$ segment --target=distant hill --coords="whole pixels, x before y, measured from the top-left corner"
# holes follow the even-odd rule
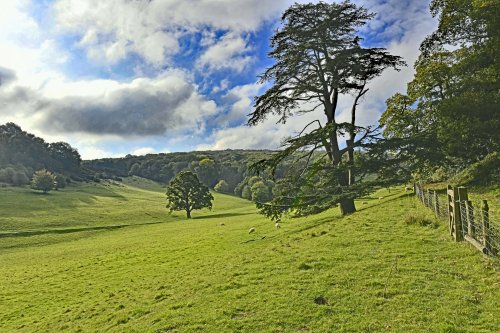
[[[250,168],[251,164],[257,161],[270,156],[273,151],[265,150],[226,150],[222,151],[204,151],[152,154],[141,156],[128,155],[122,158],[111,158],[83,161],[83,166],[94,172],[101,178],[111,178],[131,176],[138,176],[166,184],[179,172],[186,169],[195,172],[204,184],[221,192],[238,195],[248,199],[252,198],[251,186],[258,182],[262,182],[267,188],[267,197],[271,197],[274,184],[268,175],[262,174],[258,176],[254,174]],[[276,174],[280,178],[281,168]]]
[[[78,180],[92,177],[89,173],[83,170],[81,164],[81,158],[78,151],[65,142],[47,143],[42,139],[24,131],[17,125],[13,123],[8,123],[4,125],[0,125],[0,183],[5,183],[15,185],[19,185],[28,184],[35,170],[45,169],[65,177]]]

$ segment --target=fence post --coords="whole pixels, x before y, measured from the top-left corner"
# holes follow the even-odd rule
[[[434,191],[434,208],[435,214],[438,219],[439,215],[439,208],[440,210],[439,204],[439,200],[438,196],[437,191]]]
[[[490,238],[489,227],[489,207],[486,199],[481,202],[483,203],[482,208],[482,216],[483,238],[483,244],[485,248],[486,252],[486,254],[492,254],[491,242]]]
[[[457,211],[457,206],[456,199],[458,199],[458,192],[457,188],[449,185],[446,191],[446,195],[448,200],[448,227],[450,230],[450,235],[458,242],[457,224],[457,220],[460,220],[460,207]]]
[[[469,225],[465,224],[468,221],[462,221],[461,218],[462,214],[461,209],[461,202],[465,201],[465,205],[467,205],[468,197],[468,192],[466,187],[458,187],[458,200],[455,202],[457,203],[456,207],[458,211],[458,217],[459,215],[458,222],[457,227],[458,227],[459,235],[458,240],[463,240],[463,236],[465,232],[465,227]],[[468,217],[466,214],[466,219],[468,219]]]
[[[426,206],[430,208],[431,206],[431,196],[429,188],[428,190],[427,188],[426,195],[427,193],[426,198]]]
[[[450,234],[457,242],[462,240],[461,225],[460,207],[459,198],[459,193],[458,188],[448,185],[447,191],[448,205],[448,217]]]

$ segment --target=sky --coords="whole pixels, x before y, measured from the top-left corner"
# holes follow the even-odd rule
[[[321,111],[294,117],[285,124],[277,124],[273,117],[255,127],[247,127],[248,114],[252,112],[253,98],[265,91],[266,86],[258,83],[258,76],[273,63],[268,57],[270,37],[279,26],[281,13],[296,1],[282,0],[9,0],[0,2],[0,124],[13,121],[27,131],[43,138],[48,142],[65,141],[77,149],[84,159],[181,151],[235,149],[277,149],[284,138],[300,131],[304,125],[315,119],[324,120]],[[429,13],[429,0],[352,0],[377,15],[359,31],[365,47],[386,47],[392,54],[402,56],[409,66],[399,72],[388,70],[368,84],[369,91],[358,108],[360,125],[374,125],[384,110],[385,100],[396,92],[404,92],[413,75],[413,67],[421,41],[436,28],[437,22]],[[342,96],[339,106],[338,119],[348,120],[352,96]]]

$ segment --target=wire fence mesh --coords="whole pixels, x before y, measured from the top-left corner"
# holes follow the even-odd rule
[[[415,194],[419,201],[434,212],[435,216],[440,219],[449,221],[451,229],[454,222],[456,226],[456,230],[452,230],[452,234],[455,232],[459,233],[455,239],[459,240],[464,239],[486,254],[499,257],[500,253],[500,228],[491,219],[487,202],[484,200],[481,207],[473,206],[472,202],[467,199],[467,190],[461,187],[463,198],[450,196],[446,193],[442,193],[431,190],[424,190],[421,186],[416,184],[414,187]]]

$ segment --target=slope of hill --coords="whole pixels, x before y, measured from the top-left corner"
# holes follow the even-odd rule
[[[214,211],[197,211],[193,220],[185,220],[182,213],[168,215],[164,205],[163,189],[150,184],[136,186],[127,181],[127,185],[115,183],[86,184],[44,196],[28,193],[22,189],[0,189],[0,200],[13,198],[8,205],[24,208],[0,212],[3,233],[39,230],[52,231],[30,236],[19,234],[0,238],[0,331],[11,332],[57,331],[82,332],[457,332],[495,332],[500,326],[497,310],[500,306],[498,263],[482,257],[468,245],[452,243],[444,226],[426,227],[404,224],[406,214],[425,214],[418,203],[398,190],[374,194],[358,213],[342,219],[335,209],[311,217],[285,220],[279,229],[256,213],[253,203],[234,197],[215,194]],[[256,233],[248,234],[249,227],[256,227]]]

